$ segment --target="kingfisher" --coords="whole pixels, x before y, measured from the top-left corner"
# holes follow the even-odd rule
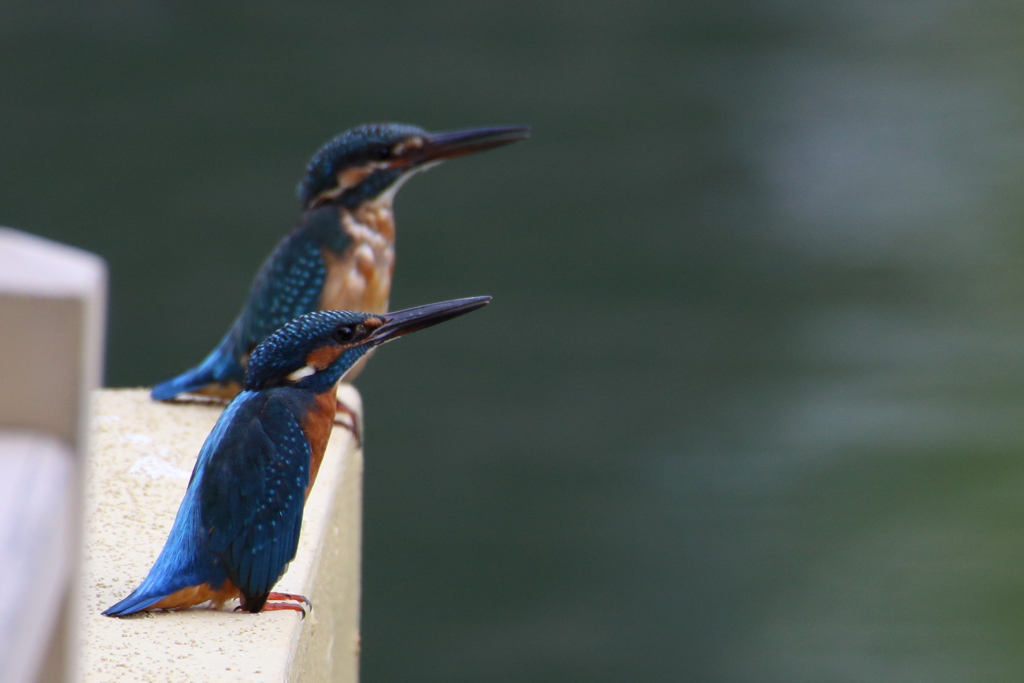
[[[292,318],[317,310],[343,309],[377,314],[387,312],[395,257],[395,228],[392,206],[396,191],[413,175],[448,159],[513,143],[529,137],[529,126],[498,126],[432,133],[408,124],[382,123],[359,126],[337,136],[313,155],[297,191],[304,210],[291,232],[281,240],[259,269],[242,310],[220,343],[199,365],[154,387],[151,394],[154,400],[171,400],[184,392],[229,400],[240,392],[251,352],[269,335]],[[355,431],[354,415],[341,403],[339,409],[349,413]],[[353,378],[361,368],[355,368],[348,378]]]
[[[311,604],[304,596],[271,591],[296,553],[305,501],[315,481],[334,422],[337,382],[369,351],[401,336],[457,317],[490,303],[487,295],[425,305],[396,312],[378,314],[344,311],[319,311],[299,316],[272,334],[252,352],[242,392],[226,407],[201,449],[165,546],[144,581],[128,596],[102,613],[109,616],[124,616],[146,610],[184,609],[207,602],[218,608],[231,599],[240,598],[240,609],[250,612],[288,610],[305,611],[300,603]]]

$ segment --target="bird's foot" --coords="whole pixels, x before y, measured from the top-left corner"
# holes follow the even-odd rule
[[[334,424],[343,427],[351,432],[358,447],[362,447],[362,437],[359,424],[359,417],[357,412],[339,399],[336,406],[336,414]],[[348,421],[340,421],[337,414],[343,414],[348,417]]]
[[[268,596],[267,601],[295,601],[304,603],[312,611],[312,605],[309,599],[302,595],[296,594],[275,592],[271,592]]]
[[[307,613],[305,609],[302,605],[289,602],[279,602],[273,603],[268,601],[261,611],[265,612],[270,611],[276,611],[285,610],[296,611],[301,614],[302,619],[304,619]]]
[[[287,593],[271,592],[267,597],[265,602],[259,612],[288,610],[300,612],[303,620],[307,613],[305,608],[300,604],[294,603],[305,603],[312,611],[312,604],[305,596]],[[235,612],[246,610],[245,605],[240,605],[234,608]]]

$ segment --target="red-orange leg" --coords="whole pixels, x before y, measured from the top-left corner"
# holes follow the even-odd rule
[[[359,422],[358,415],[355,411],[340,400],[337,400],[336,413],[340,413],[348,416],[349,422],[339,421],[336,414],[334,424],[343,427],[351,432],[358,446],[362,446],[362,437],[359,428]]]
[[[261,611],[265,612],[270,611],[274,611],[287,610],[300,612],[304,620],[307,611],[300,605],[286,602],[280,603],[275,603],[267,602]]]
[[[312,611],[312,605],[308,598],[302,595],[296,594],[272,592],[267,597],[267,601],[295,601],[305,603]]]

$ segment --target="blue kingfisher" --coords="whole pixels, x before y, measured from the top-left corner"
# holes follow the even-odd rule
[[[392,205],[397,190],[413,175],[445,160],[501,146],[528,138],[530,130],[527,126],[498,126],[432,133],[411,125],[384,123],[360,126],[340,134],[313,155],[297,191],[304,210],[293,230],[281,240],[259,269],[242,310],[220,343],[199,365],[152,388],[152,398],[165,401],[186,393],[230,399],[240,391],[251,354],[260,342],[291,319],[313,311],[342,309],[372,313],[387,312],[395,257],[395,228]],[[349,379],[358,372],[359,366],[350,373]]]
[[[334,422],[337,384],[342,376],[372,349],[406,334],[458,317],[486,305],[491,297],[481,296],[431,304],[396,312],[376,314],[341,311],[320,311],[302,315],[274,332],[251,352],[242,392],[227,406],[203,445],[165,546],[144,581],[128,596],[103,612],[109,616],[124,616],[145,610],[182,609],[208,602],[216,607],[240,597],[240,609],[252,612],[288,609],[306,613],[298,602],[310,603],[304,596],[271,591],[296,553],[305,501],[315,481]]]

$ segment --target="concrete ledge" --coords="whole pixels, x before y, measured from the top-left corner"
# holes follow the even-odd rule
[[[83,646],[82,679],[98,683],[112,681],[340,681],[356,683],[358,679],[362,456],[347,429],[334,430],[316,483],[307,502],[297,556],[275,590],[307,595],[315,607],[303,621],[296,612],[283,611],[255,614],[197,609],[117,619],[101,616],[101,611],[126,595],[143,579],[163,545],[202,444],[223,407],[197,404],[166,405],[152,402],[144,390],[102,390],[95,394],[90,464],[86,483]],[[355,388],[343,384],[338,396],[361,412],[361,401]]]

